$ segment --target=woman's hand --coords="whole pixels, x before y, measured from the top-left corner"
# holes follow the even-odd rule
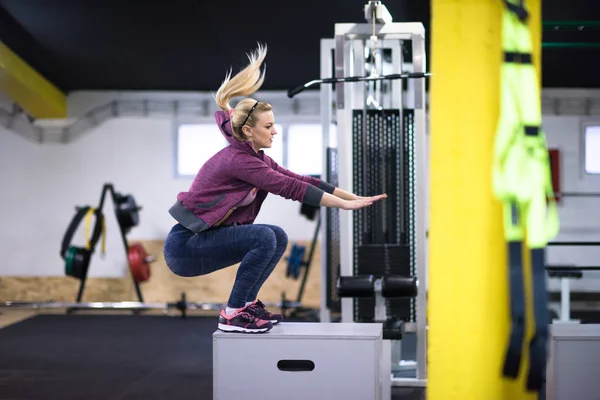
[[[347,199],[343,199],[328,193],[324,193],[321,199],[320,205],[325,207],[338,208],[346,210],[354,210],[369,206],[373,204],[373,203],[382,199],[387,198],[386,194],[368,197],[359,197],[353,194],[352,197]]]
[[[345,200],[343,204],[340,208],[347,210],[355,210],[370,206],[375,202],[388,197],[385,193],[381,195],[374,196],[368,197],[359,197],[355,200]]]
[[[382,199],[387,198],[387,194],[381,194],[379,195],[367,197],[357,196],[357,200],[368,200],[374,202]]]
[[[339,188],[335,188],[334,192],[332,194],[337,197],[341,199],[349,201],[364,200],[368,200],[374,202],[384,198],[387,198],[387,194],[382,194],[380,195],[367,197],[359,196],[355,194],[348,192],[345,191]]]

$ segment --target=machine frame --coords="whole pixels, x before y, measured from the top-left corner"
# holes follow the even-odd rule
[[[425,79],[409,79],[406,92],[402,88],[402,80],[391,81],[392,93],[392,103],[389,107],[401,109],[409,108],[414,110],[415,156],[414,160],[415,194],[415,266],[419,287],[416,303],[416,322],[405,324],[407,332],[415,332],[417,336],[416,367],[416,378],[392,378],[391,386],[425,386],[427,374],[426,354],[427,350],[427,239],[426,213],[427,199],[426,102]],[[373,25],[368,23],[335,23],[335,39],[321,39],[321,79],[327,79],[335,70],[335,78],[363,75],[365,61],[364,54],[366,43],[376,35],[378,43],[383,47],[392,49],[392,73],[403,73],[412,66],[412,72],[426,72],[425,29],[422,23],[390,23]],[[351,130],[352,110],[365,108],[365,85],[358,83],[335,83],[335,94],[332,85],[321,85],[321,119],[323,127],[323,148],[337,147],[339,164],[339,186],[345,190],[353,192],[353,155]],[[340,238],[340,276],[353,276],[353,215],[351,211],[340,210],[339,218]],[[331,321],[331,314],[327,306],[326,284],[329,279],[326,266],[327,242],[321,239],[322,253],[321,318],[323,322]],[[341,298],[342,322],[354,322],[354,298]],[[401,53],[403,41],[410,41],[412,45],[412,64],[403,63]],[[328,231],[326,214],[328,210],[322,209],[323,233]],[[333,135],[329,128],[333,121],[337,124],[337,135]],[[327,154],[323,153],[323,166],[327,165]]]

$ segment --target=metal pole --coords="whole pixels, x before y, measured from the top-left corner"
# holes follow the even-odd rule
[[[596,242],[590,241],[591,242],[577,241],[568,242],[564,241],[555,241],[547,243],[547,246],[600,246],[600,242]]]
[[[561,278],[561,314],[560,318],[561,322],[566,322],[570,321],[570,283],[568,278]]]

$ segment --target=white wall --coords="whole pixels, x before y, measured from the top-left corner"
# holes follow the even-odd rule
[[[582,144],[582,123],[590,117],[545,115],[543,121],[548,140],[549,147],[560,149],[560,162],[561,192],[593,192],[600,193],[600,176],[585,175],[582,167],[584,158]],[[554,241],[595,241],[600,242],[600,198],[571,197],[562,199],[559,209],[561,228],[558,236]],[[600,247],[570,247],[549,247],[547,254],[548,264],[560,264],[586,266],[600,266]],[[586,272],[582,280],[571,281],[573,290],[600,290],[600,273],[592,272]],[[554,291],[560,287],[557,279],[550,279],[550,286]]]
[[[0,251],[3,261],[0,265],[0,276],[64,276],[64,263],[59,254],[60,242],[77,205],[97,205],[104,182],[113,182],[117,191],[132,194],[142,207],[140,225],[131,231],[129,239],[163,239],[174,222],[167,211],[179,191],[187,190],[191,181],[175,179],[173,167],[173,126],[170,118],[121,117],[109,120],[67,144],[31,142],[0,127],[0,186]],[[544,125],[550,146],[561,149],[561,178],[563,191],[600,191],[600,180],[581,174],[580,124],[586,117],[544,115]],[[560,206],[561,232],[557,240],[600,240],[600,198],[566,198]],[[256,222],[281,225],[287,232],[291,240],[311,240],[315,224],[299,214],[300,204],[270,194]],[[106,260],[96,256],[90,270],[90,276],[122,276],[125,270],[125,253],[120,240],[111,202],[109,198],[104,210],[107,217],[108,243]],[[565,247],[549,249],[548,257],[549,264],[572,263],[580,265],[599,265],[600,249]],[[103,93],[75,93],[69,100],[70,117],[76,118],[94,107],[116,98],[140,98],[141,94]],[[600,286],[599,280],[587,278],[574,284],[574,288],[594,289]],[[302,115],[318,115],[319,110],[309,102],[301,105]],[[181,99],[182,94],[153,94],[158,100]],[[75,245],[83,245],[83,223],[75,241]],[[189,95],[183,99],[197,100],[196,95]],[[282,102],[284,109],[290,102]],[[557,287],[553,280],[550,287]]]
[[[64,263],[58,254],[62,237],[74,213],[76,205],[98,205],[103,184],[108,182],[113,183],[117,191],[132,194],[142,207],[139,226],[131,230],[129,239],[164,239],[174,222],[168,212],[178,192],[187,190],[192,180],[175,180],[173,166],[173,125],[169,119],[147,118],[120,118],[110,120],[69,144],[35,144],[0,128],[0,177],[1,197],[0,252],[3,261],[0,265],[0,276],[64,276]],[[311,239],[316,224],[299,215],[300,203],[269,195],[256,222],[278,224],[286,230],[291,241]],[[91,264],[89,276],[122,276],[126,268],[125,254],[109,196],[104,207],[107,222],[107,259],[100,259],[98,252]],[[84,224],[82,223],[76,237],[75,245],[84,245]],[[216,128],[214,134],[221,135]]]

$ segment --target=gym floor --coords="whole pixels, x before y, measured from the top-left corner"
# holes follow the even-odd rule
[[[64,311],[42,312],[23,310],[1,310],[0,315],[0,399],[39,400],[51,399],[122,400],[182,399],[212,400],[212,334],[215,330],[215,316],[194,315],[183,318],[156,314],[134,315],[130,313],[82,312],[67,315]],[[425,398],[423,389],[394,388],[392,400],[415,400]]]

